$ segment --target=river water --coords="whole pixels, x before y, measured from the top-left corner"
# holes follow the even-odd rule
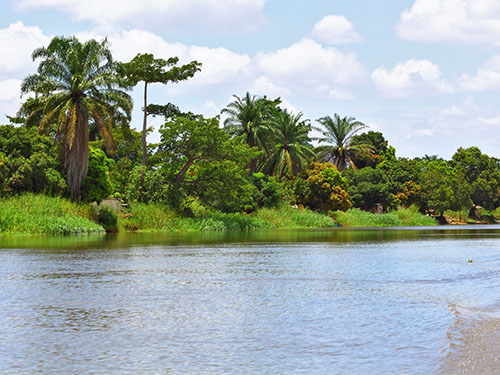
[[[347,230],[192,234],[128,234],[98,237],[60,238],[0,238],[0,374],[309,374],[500,374],[500,228],[475,226],[449,229]]]

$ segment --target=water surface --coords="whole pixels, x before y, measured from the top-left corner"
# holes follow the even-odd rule
[[[475,374],[500,372],[497,347],[500,337],[500,230],[491,225],[448,229],[348,230],[188,234],[126,234],[100,237],[52,238],[0,237],[0,374],[386,374]]]

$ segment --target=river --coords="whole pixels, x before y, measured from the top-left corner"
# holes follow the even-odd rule
[[[37,374],[307,374],[500,374],[500,229],[496,225],[446,228],[286,231],[243,233],[126,234],[91,237],[51,238],[0,237],[0,375]]]

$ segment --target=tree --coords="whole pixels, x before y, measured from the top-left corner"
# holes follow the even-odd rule
[[[315,155],[313,148],[310,143],[309,134],[311,127],[307,120],[302,120],[302,113],[292,114],[284,111],[277,113],[270,121],[268,129],[269,131],[269,143],[274,146],[269,150],[270,154],[262,169],[269,174],[280,178],[287,175],[296,176],[310,161]]]
[[[333,164],[327,162],[323,163],[312,162],[307,168],[296,180],[294,186],[294,192],[296,196],[297,203],[307,206],[314,210],[319,210],[324,212],[341,210],[346,212],[351,206],[351,202],[347,193],[348,183]]]
[[[42,59],[38,68],[38,73],[25,77],[20,90],[25,94],[31,92],[35,94],[35,99],[26,101],[19,113],[26,116],[28,120],[34,116],[40,116],[39,129],[42,131],[53,124],[57,126],[55,140],[62,140],[64,151],[64,168],[66,172],[69,192],[72,199],[80,199],[80,187],[88,171],[89,137],[89,119],[93,120],[97,126],[102,137],[108,145],[108,149],[115,148],[111,131],[113,118],[117,112],[130,119],[131,105],[130,97],[119,89],[119,80],[116,73],[117,65],[113,60],[106,39],[100,42],[90,40],[82,44],[76,37],[54,37],[48,46],[36,49],[32,54],[33,60]]]
[[[335,114],[333,119],[328,115],[317,120],[324,128],[314,128],[322,133],[323,137],[317,139],[320,143],[325,143],[325,145],[318,147],[319,154],[318,155],[321,160],[333,163],[337,168],[341,172],[350,166],[355,169],[357,168],[354,162],[355,156],[365,156],[373,154],[373,148],[368,144],[352,144],[352,139],[355,134],[361,130],[366,128],[367,126],[353,117],[345,117],[341,118],[338,114]]]
[[[45,193],[43,194],[56,195],[61,194],[66,188],[66,184],[60,173],[60,164],[57,159],[57,153],[49,137],[37,133],[34,128],[29,128],[24,126],[18,127],[11,125],[2,125],[0,128],[0,196],[18,194],[24,192]]]
[[[192,115],[184,117],[174,117],[166,121],[160,129],[161,140],[155,157],[164,173],[171,187],[171,204],[176,208],[181,208],[183,195],[192,191],[207,203],[212,199],[215,207],[228,211],[230,207],[224,199],[232,202],[238,198],[238,192],[243,196],[247,195],[245,190],[250,184],[246,178],[245,166],[256,155],[257,151],[248,147],[241,137],[233,138],[219,126],[219,117],[207,119],[200,115]],[[232,206],[236,211],[240,208]]]
[[[478,147],[472,147],[465,149],[459,148],[452,158],[450,164],[456,168],[461,168],[468,183],[472,189],[472,197],[474,204],[479,205],[491,210],[498,206],[500,191],[500,170],[498,160],[491,158],[487,155],[482,153]]]
[[[236,136],[244,135],[246,143],[251,147],[257,146],[260,149],[268,152],[266,140],[266,132],[269,120],[277,110],[277,106],[280,102],[279,98],[273,101],[268,100],[266,97],[260,98],[252,96],[248,91],[243,99],[233,94],[235,100],[229,104],[220,112],[229,116],[224,121],[224,127],[231,135]],[[256,157],[250,164],[250,174],[256,170],[257,162]]]
[[[364,145],[369,145],[374,153],[360,154],[356,155],[354,161],[357,168],[361,169],[368,166],[375,168],[378,163],[382,161],[384,155],[388,149],[388,142],[385,138],[381,132],[369,131],[358,135],[354,135],[351,140],[351,146]]]
[[[420,183],[421,183],[423,204],[429,209],[431,209],[438,213],[442,217],[445,210],[453,210],[470,209],[472,205],[471,194],[471,189],[465,178],[464,173],[458,168],[452,168],[446,161],[436,160],[425,164]]]
[[[344,172],[344,176],[348,180],[349,186],[348,192],[354,207],[365,209],[368,209],[380,204],[386,208],[391,202],[392,198],[389,189],[389,181],[383,172],[379,169],[375,169],[370,167],[366,167],[358,170],[351,169]]]
[[[131,86],[135,86],[142,81],[144,82],[144,96],[142,140],[142,164],[146,166],[147,156],[147,145],[146,141],[147,129],[147,117],[149,114],[147,101],[148,85],[152,83],[159,83],[166,84],[169,82],[177,82],[186,80],[194,76],[195,72],[200,71],[201,64],[196,61],[180,66],[176,66],[179,60],[179,57],[172,57],[167,60],[161,59],[155,59],[152,54],[137,54],[130,62],[121,64],[123,70],[122,72],[127,81]]]

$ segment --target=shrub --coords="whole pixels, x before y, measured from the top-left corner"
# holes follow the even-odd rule
[[[111,209],[110,208],[101,206],[98,210],[97,222],[103,226],[107,233],[108,232],[117,232],[118,228],[117,227],[117,214]]]

